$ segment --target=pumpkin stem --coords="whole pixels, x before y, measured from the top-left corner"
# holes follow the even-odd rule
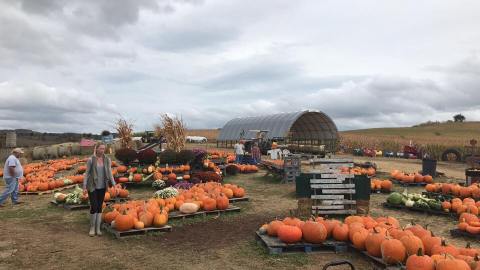
[[[466,247],[467,249],[471,249],[471,247],[470,242],[467,242]]]
[[[417,256],[423,256],[424,255],[423,252],[422,248],[419,248],[417,254]]]
[[[443,237],[441,241],[441,246],[446,246],[446,241]]]

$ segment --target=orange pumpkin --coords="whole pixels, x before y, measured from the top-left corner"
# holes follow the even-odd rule
[[[301,228],[302,234],[305,241],[310,243],[319,244],[325,241],[327,237],[327,230],[323,224],[317,222],[311,221],[307,221]]]
[[[431,251],[434,245],[441,245],[441,238],[439,237],[437,237],[432,234],[433,235],[426,235],[422,238],[421,239],[425,249],[425,254],[430,255],[431,255]]]
[[[406,262],[406,270],[434,270],[435,268],[434,262],[432,258],[428,256],[424,256],[422,249],[419,249],[417,253],[413,255],[409,256]]]
[[[284,224],[279,227],[277,232],[278,238],[282,241],[286,243],[294,243],[299,242],[302,238],[302,230],[296,226],[286,225]]]
[[[375,257],[381,257],[382,253],[381,252],[381,245],[384,240],[386,240],[386,237],[385,232],[381,232],[376,228],[374,228],[372,233],[369,234],[365,240],[365,246],[368,254]]]
[[[120,213],[115,217],[114,222],[115,220],[115,229],[118,231],[126,231],[131,230],[134,226],[134,218],[130,215],[125,212],[121,213]]]
[[[267,234],[270,236],[277,236],[278,230],[280,226],[284,225],[283,221],[275,220],[269,223],[267,229]]]
[[[348,241],[349,239],[349,230],[348,225],[344,224],[337,224],[334,228],[332,232],[332,235],[335,240],[340,241]]]
[[[425,175],[424,177],[423,175],[423,181],[427,183],[432,183],[433,181],[433,177],[429,175]]]
[[[424,246],[422,240],[416,236],[412,235],[405,235],[407,236],[403,236],[400,240],[404,246],[406,250],[408,256],[414,255],[417,254],[419,249],[424,250]]]
[[[143,177],[143,175],[141,174],[134,174],[133,177],[133,182],[137,182],[137,183],[142,181]]]
[[[351,241],[355,248],[362,251],[366,249],[365,245],[366,239],[368,236],[368,230],[363,228],[362,228],[358,230],[353,234],[352,239]]]
[[[446,244],[445,240],[442,240],[441,244],[433,246],[432,249],[431,253],[432,255],[441,254],[445,254],[443,253],[449,254],[453,256],[459,255],[459,251],[458,250],[455,246]]]
[[[406,250],[404,246],[401,241],[391,238],[387,238],[389,239],[384,240],[381,245],[381,252],[383,261],[387,263],[388,264],[398,264],[403,262],[406,258]]]

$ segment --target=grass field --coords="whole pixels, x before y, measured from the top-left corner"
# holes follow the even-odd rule
[[[270,256],[254,241],[254,232],[260,225],[277,217],[283,217],[298,206],[295,196],[295,185],[280,184],[278,180],[264,175],[265,170],[255,174],[226,177],[225,182],[238,184],[246,188],[250,201],[237,203],[243,210],[239,213],[186,220],[170,222],[174,229],[172,233],[159,233],[146,236],[136,236],[121,240],[117,240],[108,235],[93,238],[88,236],[88,210],[72,212],[50,205],[51,195],[21,197],[25,204],[15,207],[8,204],[0,212],[0,270],[9,269],[146,269],[319,269],[327,262],[340,259],[347,259],[352,261],[358,269],[371,269],[369,262],[355,252],[349,252],[342,254],[323,253]],[[423,225],[427,224],[436,234],[459,246],[465,246],[466,239],[454,239],[450,237],[449,230],[457,225],[454,219],[443,216],[430,216],[419,213],[383,209],[380,204],[385,201],[387,194],[372,194],[370,204],[371,214],[375,216],[391,215],[398,218],[403,226],[412,221]],[[144,199],[150,197],[153,191],[149,184],[130,188],[132,199]],[[383,159],[379,171],[390,172],[390,166],[399,167],[399,161],[392,159]],[[420,161],[407,160],[402,163],[402,169],[413,172],[421,167]],[[452,173],[452,165],[446,164],[443,170],[449,177]],[[415,187],[408,190],[412,192],[420,192],[423,188]],[[402,191],[403,188],[395,186],[395,190]],[[385,173],[379,173],[379,177],[386,177]],[[445,182],[449,179],[438,179]]]
[[[387,142],[393,142],[402,145],[406,145],[411,141],[416,144],[421,145],[433,144],[447,146],[460,146],[469,145],[469,140],[474,139],[480,142],[480,122],[466,122],[464,123],[446,123],[425,125],[414,127],[388,128],[378,128],[346,131],[340,132],[343,141],[348,143],[351,142],[362,142],[368,147],[377,146]]]

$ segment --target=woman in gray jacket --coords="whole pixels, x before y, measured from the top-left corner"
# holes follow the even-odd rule
[[[110,183],[113,187],[115,184],[114,178],[111,171],[111,159],[104,155],[106,146],[102,143],[98,143],[95,147],[94,154],[87,161],[87,168],[84,177],[83,188],[85,193],[87,191],[90,203],[90,228],[89,235],[94,236],[96,235],[101,236],[102,211],[102,207],[106,190]]]

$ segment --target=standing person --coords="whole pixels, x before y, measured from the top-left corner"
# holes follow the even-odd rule
[[[274,160],[281,159],[282,157],[282,152],[281,150],[277,148],[277,144],[274,142],[271,147],[271,148],[272,149],[267,152],[270,156],[271,159]]]
[[[243,141],[238,141],[234,146],[235,153],[236,157],[236,161],[234,161],[238,164],[240,164],[242,163],[245,150],[244,146]]]
[[[255,142],[253,147],[252,148],[251,153],[252,151],[252,157],[255,164],[256,164],[260,163],[261,159],[261,152],[257,142]]]
[[[22,203],[18,201],[19,187],[19,180],[23,175],[23,168],[19,160],[19,159],[24,152],[21,148],[16,148],[12,150],[11,154],[6,160],[3,172],[3,177],[6,184],[4,192],[0,196],[0,207],[2,207],[5,200],[11,195],[12,204],[16,205]]]
[[[95,147],[94,154],[87,161],[87,168],[84,177],[83,186],[84,192],[88,192],[88,196],[90,204],[90,228],[89,235],[94,236],[96,235],[101,236],[102,211],[102,207],[104,200],[105,193],[109,183],[114,187],[115,183],[111,170],[111,159],[105,155],[105,144],[101,143],[97,143]]]

